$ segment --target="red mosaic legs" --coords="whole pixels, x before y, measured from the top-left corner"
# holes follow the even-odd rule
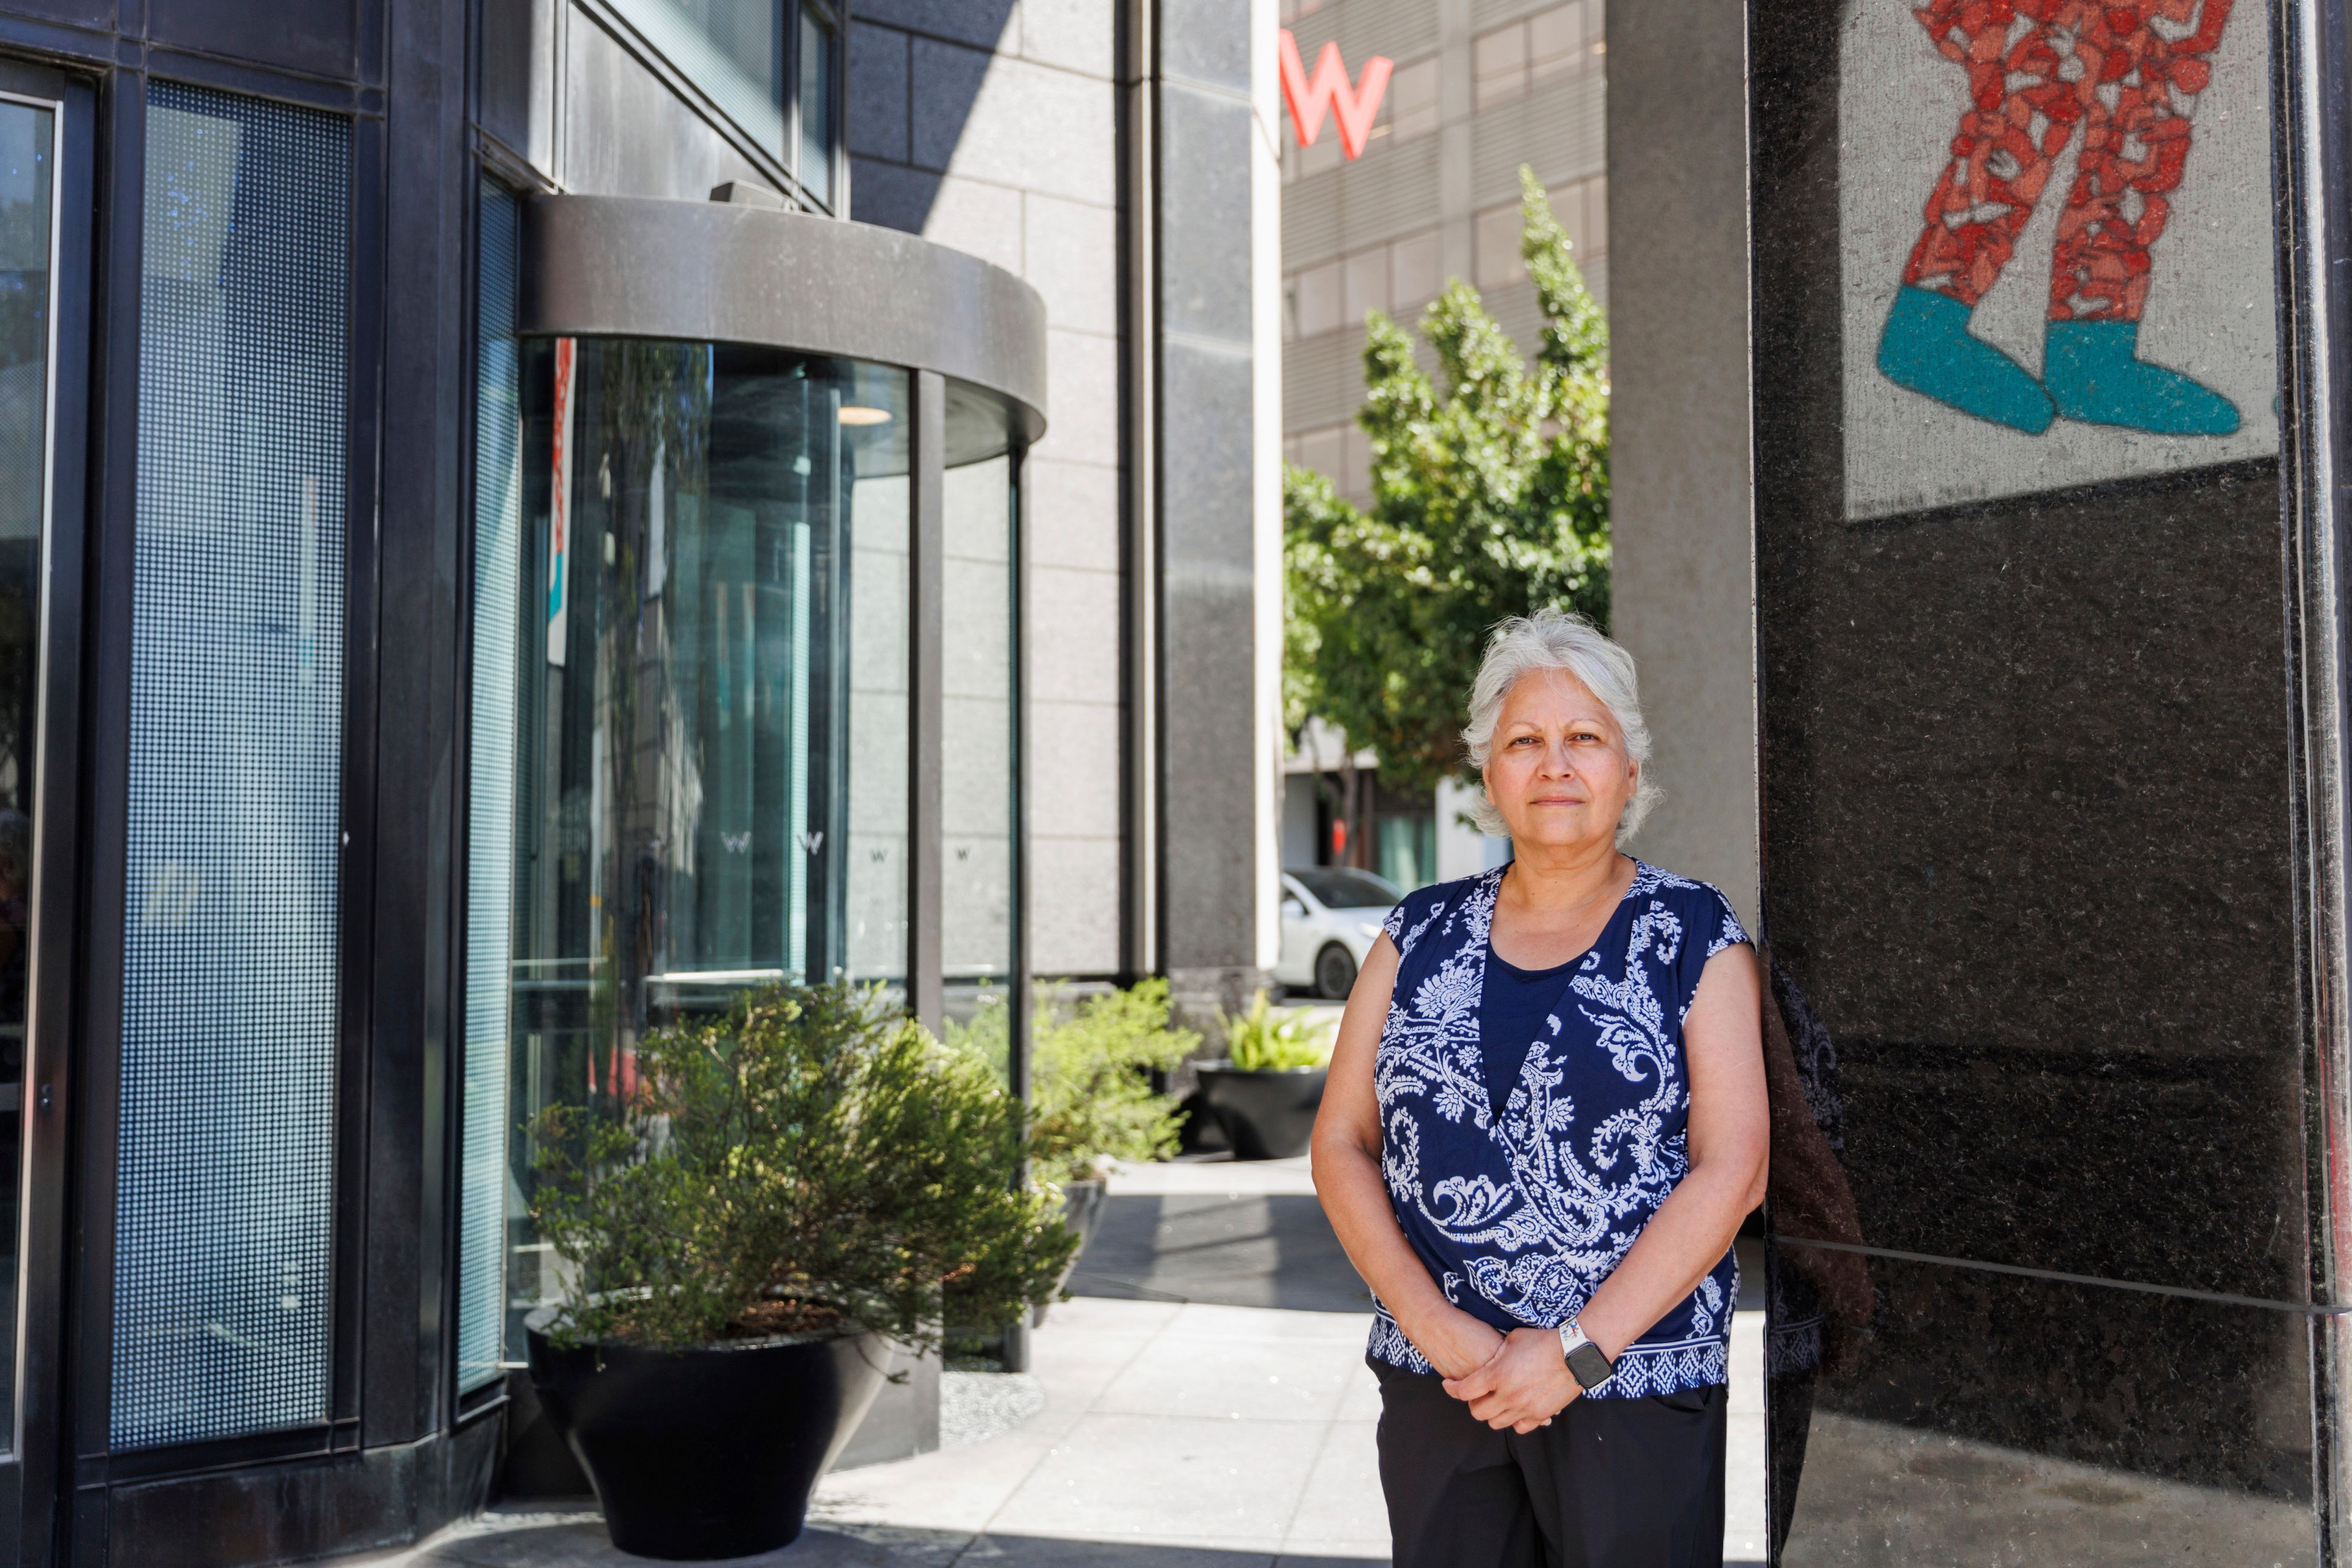
[[[1927,208],[1926,226],[1906,266],[1904,282],[1975,305],[2004,268],[2048,182],[2055,158],[2080,122],[2084,135],[2078,172],[2060,219],[2049,311],[2052,321],[2137,321],[2146,301],[2151,246],[2169,216],[2166,195],[2179,184],[2190,139],[2186,102],[2210,81],[2210,56],[2226,22],[2231,0],[2127,0],[2105,5],[2084,0],[1937,0],[1916,13],[1941,52],[1969,70],[1971,101]]]

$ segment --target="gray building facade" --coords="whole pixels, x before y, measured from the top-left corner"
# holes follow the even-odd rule
[[[1030,975],[1178,973],[1202,996],[1246,993],[1272,924],[1273,616],[1265,595],[1278,443],[1270,14],[1229,5],[832,5],[824,0],[357,0],[297,7],[21,0],[0,16],[0,1156],[11,1313],[0,1452],[0,1562],[171,1564],[275,1563],[403,1543],[473,1510],[530,1455],[523,1320],[565,1285],[524,1212],[537,1110],[628,1093],[641,1032],[772,979],[845,975],[892,987],[929,1024],[1027,1002]],[[867,1451],[925,1444],[919,1397]]]
[[[1595,299],[1608,308],[1607,28],[1601,0],[1283,0],[1284,17],[1309,69],[1326,43],[1337,40],[1352,79],[1372,55],[1391,58],[1395,68],[1365,152],[1349,162],[1328,127],[1310,148],[1286,142],[1283,164],[1284,442],[1288,460],[1329,475],[1345,496],[1368,499],[1370,451],[1353,418],[1361,402],[1365,312],[1381,309],[1409,328],[1451,279],[1473,281],[1498,322],[1525,351],[1538,338],[1540,316],[1520,258],[1519,167],[1530,166],[1548,192]]]

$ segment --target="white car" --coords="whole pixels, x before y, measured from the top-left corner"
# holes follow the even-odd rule
[[[1360,869],[1335,867],[1300,867],[1285,871],[1282,880],[1281,947],[1275,978],[1287,988],[1344,1000],[1381,928],[1381,921],[1402,895],[1386,879]]]

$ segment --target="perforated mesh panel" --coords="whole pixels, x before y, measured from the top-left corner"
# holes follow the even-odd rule
[[[349,128],[338,118],[158,81],[148,90],[111,1439],[121,1448],[217,1437],[325,1419],[330,1373],[333,1089],[337,1030]]]
[[[514,330],[519,230],[518,199],[487,181],[481,193],[470,792],[466,966],[466,1018],[457,1333],[460,1391],[477,1386],[497,1376],[503,1348],[513,831],[518,617],[520,600],[520,378]]]

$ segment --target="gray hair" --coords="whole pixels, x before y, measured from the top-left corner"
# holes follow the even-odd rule
[[[1513,616],[1499,623],[1492,633],[1470,697],[1470,722],[1462,732],[1471,764],[1482,772],[1490,755],[1495,727],[1507,697],[1520,679],[1536,671],[1562,670],[1575,677],[1607,708],[1620,728],[1629,758],[1640,766],[1639,785],[1622,811],[1617,832],[1621,841],[1633,835],[1661,795],[1648,767],[1652,740],[1640,707],[1635,666],[1631,655],[1579,615],[1547,606],[1530,616]],[[1483,833],[1507,835],[1507,824],[1482,787],[1470,808],[1470,816]]]

